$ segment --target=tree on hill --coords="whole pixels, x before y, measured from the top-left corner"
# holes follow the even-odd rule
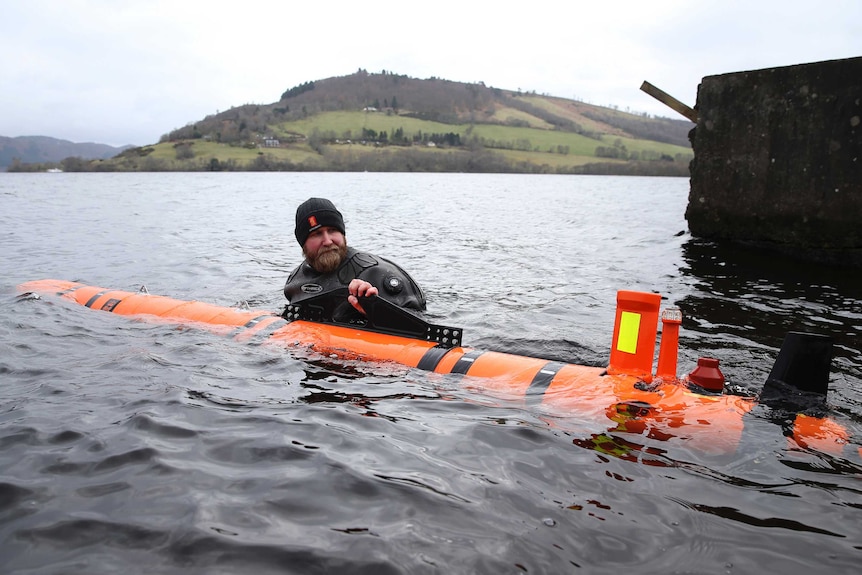
[[[289,89],[285,92],[281,96],[280,100],[291,98],[303,93],[314,89],[315,85],[313,81],[309,81]]]

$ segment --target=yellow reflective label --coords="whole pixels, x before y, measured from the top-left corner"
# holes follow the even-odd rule
[[[617,343],[615,348],[620,351],[632,354],[636,354],[641,314],[631,312],[623,311],[621,315],[620,326]]]

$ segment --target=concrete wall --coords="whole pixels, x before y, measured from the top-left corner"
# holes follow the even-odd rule
[[[856,58],[705,77],[698,89],[697,103],[698,123],[691,136],[695,156],[691,166],[691,186],[686,217],[692,235],[757,244],[831,263],[862,265],[862,57]]]

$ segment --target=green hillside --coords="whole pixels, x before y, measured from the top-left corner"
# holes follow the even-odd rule
[[[276,103],[238,106],[190,123],[163,136],[158,144],[130,149],[111,159],[69,163],[68,168],[101,171],[289,170],[294,171],[425,171],[654,174],[688,176],[688,164],[693,155],[686,135],[694,125],[687,121],[637,115],[556,97],[523,93],[432,78],[423,80],[385,72],[374,75],[361,70],[351,75],[309,82],[287,90]]]

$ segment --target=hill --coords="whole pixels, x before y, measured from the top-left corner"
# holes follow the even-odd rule
[[[79,158],[83,160],[106,159],[113,157],[132,146],[116,147],[95,143],[75,143],[70,141],[43,136],[24,136],[11,138],[0,136],[0,171],[12,165],[17,161],[21,163],[58,163],[67,158]]]
[[[688,121],[639,115],[562,98],[488,87],[481,83],[461,83],[436,78],[418,79],[391,73],[369,73],[361,69],[354,74],[307,82],[286,90],[277,101],[270,104],[246,104],[206,117],[164,135],[158,144],[130,149],[111,159],[93,161],[80,168],[90,170],[146,170],[423,171],[652,174],[688,176],[688,164],[693,155],[686,135],[694,125]]]

